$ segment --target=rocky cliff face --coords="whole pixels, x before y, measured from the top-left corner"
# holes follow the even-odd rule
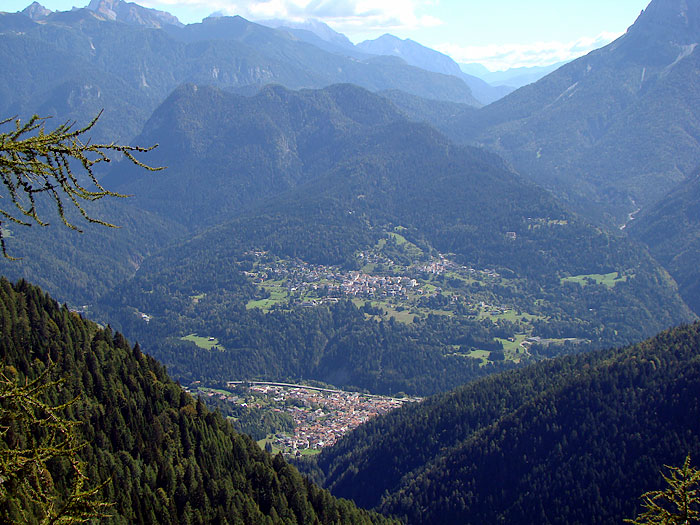
[[[27,16],[33,20],[41,20],[49,16],[53,12],[46,8],[37,2],[35,1],[22,11],[23,14]]]
[[[115,20],[127,23],[133,25],[137,25],[155,28],[161,28],[168,25],[172,25],[182,27],[183,25],[176,17],[166,12],[156,10],[142,7],[136,4],[119,0],[92,0],[88,6],[88,9],[92,10],[110,20]]]

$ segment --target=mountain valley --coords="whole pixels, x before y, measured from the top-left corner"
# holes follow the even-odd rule
[[[78,523],[428,523],[619,523],[641,511],[639,495],[664,485],[663,470],[700,454],[700,352],[699,77],[700,0],[653,0],[622,37],[513,91],[465,74],[455,60],[411,40],[388,35],[356,44],[319,21],[269,20],[258,24],[237,16],[212,15],[199,23],[183,24],[172,14],[118,0],[92,0],[86,8],[52,12],[35,3],[18,13],[0,13],[0,112],[10,120],[0,121],[0,235],[5,253],[0,269],[0,523],[41,523],[45,512],[84,512]],[[67,120],[75,131],[99,116],[95,126],[72,136],[75,144],[132,144],[146,149],[95,164],[95,181],[123,199],[77,191],[56,205],[40,177],[14,183],[18,165],[43,170],[31,152],[16,153],[12,127],[34,114],[42,116],[39,137]],[[74,181],[88,180],[92,167],[68,154],[47,157]],[[34,210],[49,226],[26,227],[5,213],[14,205],[32,222]]]

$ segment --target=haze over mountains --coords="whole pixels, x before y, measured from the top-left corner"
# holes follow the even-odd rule
[[[460,64],[460,68],[466,73],[480,78],[493,86],[504,86],[516,89],[535,82],[564,65],[565,61],[547,66],[520,67],[512,68],[502,71],[491,71],[480,64]]]
[[[515,89],[509,86],[493,87],[477,76],[466,74],[455,61],[446,55],[425,47],[409,39],[403,40],[388,34],[386,34],[374,40],[361,42],[357,46],[359,50],[378,55],[389,55],[401,57],[409,64],[428,70],[462,78],[470,88],[473,94],[482,104],[486,105],[503,97]]]
[[[491,84],[484,81],[484,71],[480,70],[478,74],[468,74],[450,57],[409,39],[401,39],[389,34],[383,35],[374,40],[367,40],[354,45],[343,35],[334,31],[324,23],[317,21],[309,21],[305,23],[294,23],[282,20],[272,20],[260,22],[271,27],[284,28],[303,40],[331,51],[346,53],[359,58],[369,55],[395,56],[403,59],[406,63],[426,70],[461,78],[469,87],[480,104],[486,105],[510,93],[517,87],[534,81],[544,75],[533,72],[529,82],[525,78],[517,79],[515,85],[504,81]]]
[[[136,135],[157,105],[178,85],[184,82],[196,82],[234,89],[256,90],[268,83],[280,83],[291,88],[321,87],[340,82],[351,82],[373,90],[399,89],[425,97],[478,104],[462,79],[421,70],[395,58],[370,56],[362,60],[328,52],[299,40],[288,33],[251,23],[239,17],[212,18],[184,27],[164,23],[165,16],[124,2],[107,4],[103,2],[90,4],[95,8],[53,13],[36,22],[21,14],[3,14],[0,18],[0,31],[3,35],[1,55],[9,70],[0,81],[0,112],[23,115],[37,111],[62,119],[84,119],[86,115],[96,115],[101,108],[107,108],[95,133],[97,138],[129,140]],[[22,90],[15,89],[17,85],[27,86]]]
[[[677,184],[688,178],[697,166],[698,146],[698,84],[695,80],[698,67],[698,3],[679,0],[654,0],[622,37],[605,47],[560,68],[534,84],[525,87],[474,114],[466,112],[434,124],[458,141],[480,144],[503,155],[524,175],[553,191],[575,210],[595,220],[620,225],[625,223],[629,214],[660,199]]]
[[[91,214],[121,225],[116,231],[88,224],[83,235],[61,228],[55,216],[49,229],[1,223],[9,252],[23,260],[0,262],[3,276],[31,281],[107,328],[103,329],[58,306],[26,281],[0,283],[0,351],[18,379],[34,378],[51,358],[69,379],[58,400],[82,390],[87,396],[70,416],[85,422],[86,459],[96,482],[115,470],[116,522],[210,523],[381,522],[385,519],[335,499],[301,477],[280,457],[272,458],[181,391],[153,358],[158,358],[181,384],[223,388],[230,380],[310,381],[374,393],[436,396],[360,427],[303,468],[337,495],[410,523],[617,523],[637,511],[637,496],[662,484],[658,469],[698,454],[698,324],[667,328],[697,321],[700,308],[699,82],[700,0],[654,0],[622,38],[505,96],[464,74],[448,56],[390,35],[356,45],[326,26],[268,21],[268,26],[216,15],[185,27],[171,15],[116,0],[93,0],[88,8],[52,13],[34,3],[21,13],[0,14],[0,113],[25,117],[34,113],[86,122],[105,109],[91,140],[160,146],[139,159],[168,169],[153,174],[115,160],[99,177],[106,187],[131,197],[87,205]],[[262,434],[277,431],[255,415]]]

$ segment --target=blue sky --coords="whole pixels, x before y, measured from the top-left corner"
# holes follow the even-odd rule
[[[319,19],[356,42],[390,33],[402,38],[409,38],[448,54],[459,62],[479,62],[494,70],[510,67],[544,65],[574,58],[608,43],[621,34],[632,24],[649,0],[332,0],[142,0],[135,3],[171,12],[185,23],[197,22],[213,12],[221,11],[227,14],[238,14],[250,20],[277,18],[300,20],[311,18]],[[0,9],[11,12],[23,9],[32,0],[2,0]],[[43,0],[42,4],[53,10],[68,10],[77,0]],[[84,0],[78,7],[84,7],[89,0]]]

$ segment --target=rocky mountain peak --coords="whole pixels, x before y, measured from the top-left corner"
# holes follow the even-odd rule
[[[700,41],[700,0],[653,0],[640,15],[628,32],[632,33],[641,31],[651,35],[668,39],[676,44],[687,45]]]
[[[114,20],[133,25],[137,25],[154,28],[160,28],[167,25],[174,25],[182,28],[183,24],[175,16],[163,11],[143,7],[137,4],[120,0],[91,0],[87,8],[95,12],[109,20]]]
[[[33,20],[40,20],[46,18],[53,12],[35,1],[21,12]]]

